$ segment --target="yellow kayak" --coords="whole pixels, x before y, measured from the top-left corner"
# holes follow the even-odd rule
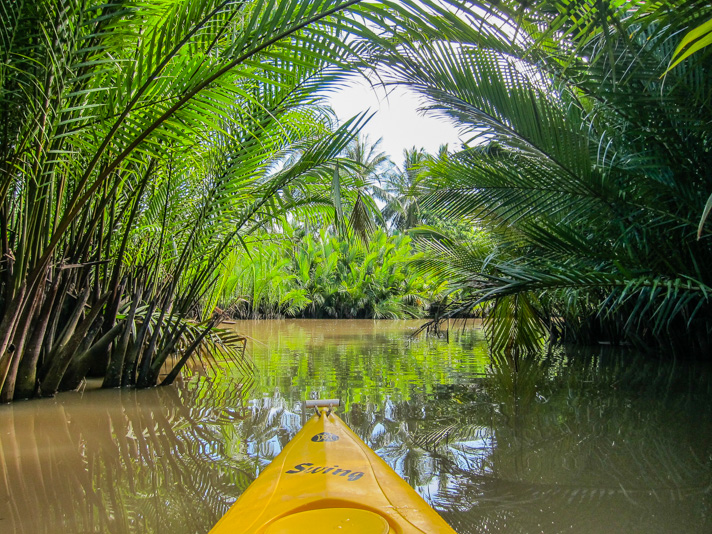
[[[456,534],[452,528],[402,479],[335,415],[330,407],[321,409],[314,415],[211,530],[210,534],[260,534],[341,533],[380,534],[399,533]],[[334,405],[339,401],[307,401],[313,406]]]

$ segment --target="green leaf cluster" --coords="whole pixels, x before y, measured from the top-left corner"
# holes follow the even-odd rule
[[[359,31],[357,0],[272,1],[202,0],[153,0],[146,2],[55,0],[3,2],[0,27],[0,399],[6,401],[73,388],[89,375],[104,376],[104,386],[153,386],[165,372],[168,383],[191,356],[205,352],[209,339],[220,339],[228,354],[240,354],[240,341],[213,330],[219,316],[194,325],[201,303],[216,281],[216,269],[245,237],[288,209],[281,192],[323,183],[337,157],[362,125],[364,117],[357,117],[337,128],[332,114],[318,103],[321,94],[340,81],[340,72],[361,56],[359,40],[345,33]],[[373,25],[360,33],[376,36]]]
[[[712,250],[709,231],[703,223],[709,211],[712,159],[709,124],[712,119],[712,83],[709,54],[695,53],[662,78],[682,32],[710,18],[709,2],[681,1],[660,3],[569,1],[499,2],[481,10],[463,2],[456,15],[441,14],[441,35],[427,35],[382,54],[386,83],[405,85],[423,96],[426,108],[456,122],[470,138],[465,149],[437,163],[431,171],[437,185],[420,200],[423,206],[450,218],[463,218],[488,228],[498,245],[487,257],[461,243],[431,238],[427,242],[430,266],[475,291],[459,310],[487,301],[494,306],[489,332],[496,349],[535,348],[541,336],[584,342],[633,343],[642,347],[707,352],[712,327],[710,299]]]
[[[221,280],[214,301],[230,315],[239,318],[303,317],[308,318],[364,318],[393,319],[425,316],[431,305],[444,298],[448,290],[447,284],[417,270],[410,264],[422,256],[414,250],[411,238],[405,234],[387,235],[383,229],[377,229],[366,243],[346,236],[342,237],[325,228],[315,231],[285,226],[282,234],[271,233],[261,236],[261,240],[249,244],[250,257],[237,250],[229,258],[229,268],[221,272]]]

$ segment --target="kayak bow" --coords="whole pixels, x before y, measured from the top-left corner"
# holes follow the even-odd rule
[[[291,534],[308,533],[413,534],[417,533],[438,534],[456,534],[452,528],[401,478],[335,415],[330,408],[318,411],[249,487],[214,527],[209,534]],[[339,401],[321,401],[333,404]]]

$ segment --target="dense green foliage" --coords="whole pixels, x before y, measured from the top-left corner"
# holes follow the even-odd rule
[[[297,0],[273,2],[226,0],[168,0],[100,2],[71,0],[8,1],[0,11],[0,401],[76,387],[90,372],[105,376],[104,386],[154,385],[170,360],[168,383],[192,355],[220,349],[237,357],[242,339],[213,329],[220,316],[209,312],[219,299],[253,293],[241,313],[252,315],[290,314],[388,317],[414,314],[413,303],[438,298],[439,288],[400,264],[405,244],[374,229],[407,230],[421,223],[418,238],[427,252],[420,263],[455,287],[462,299],[454,314],[489,301],[493,349],[537,348],[544,336],[587,342],[633,342],[642,346],[705,349],[711,336],[711,238],[712,183],[709,126],[712,119],[708,1],[598,2],[587,0],[520,2]],[[389,172],[389,181],[379,183],[387,162],[373,145],[353,143],[364,117],[337,126],[319,99],[353,69],[378,69],[377,79],[410,87],[427,99],[429,110],[446,115],[472,134],[467,150],[433,157],[411,150],[402,173]],[[300,244],[317,249],[329,241],[338,255],[307,256],[304,271],[292,253],[278,283],[255,274],[273,269],[280,261],[250,261],[250,244],[277,227],[282,219],[311,227]],[[317,270],[339,272],[338,278],[321,277],[318,292],[312,287]],[[488,227],[492,238],[471,240],[472,228]],[[345,235],[365,241],[364,250],[340,240]],[[270,252],[262,244],[252,257],[268,258]],[[344,259],[353,254],[361,273]],[[463,227],[457,236],[440,229]],[[225,291],[232,277],[243,282]],[[380,254],[379,243],[396,255]]]
[[[228,307],[230,316],[242,318],[305,317],[314,318],[392,318],[423,317],[428,311],[431,303],[437,302],[445,296],[448,285],[416,271],[411,262],[421,257],[413,250],[410,237],[404,234],[389,236],[381,229],[376,230],[365,245],[357,240],[335,236],[324,228],[313,234],[287,227],[284,235],[270,234],[262,241],[250,246],[250,256],[236,250],[229,259],[229,269],[223,271],[221,282],[216,286],[218,307]]]
[[[453,288],[448,280],[420,267],[426,255],[418,251],[411,236],[436,233],[443,239],[458,242],[487,254],[493,250],[494,244],[487,234],[466,221],[446,218],[420,207],[420,200],[431,186],[430,168],[447,155],[444,149],[437,158],[420,149],[405,150],[402,169],[378,150],[380,142],[371,143],[367,136],[359,136],[346,146],[339,164],[334,170],[334,180],[349,187],[333,188],[335,218],[312,217],[284,219],[260,233],[251,234],[244,244],[249,254],[237,247],[217,270],[218,281],[210,295],[205,299],[202,314],[206,317],[218,310],[233,318],[307,317],[312,318],[408,318],[440,315],[449,301],[468,293],[466,288]]]
[[[327,0],[270,2],[226,0],[169,0],[100,2],[71,0],[8,1],[0,10],[0,400],[47,394],[78,385],[91,369],[105,376],[105,386],[153,385],[169,356],[177,358],[168,382],[191,355],[211,341],[234,353],[241,345],[238,337],[216,334],[212,322],[198,326],[189,320],[215,281],[215,269],[245,236],[295,206],[323,205],[324,189],[331,189],[333,162],[358,130],[359,119],[336,129],[331,113],[318,105],[318,95],[338,79],[337,71],[353,64],[360,53],[358,38],[344,39],[346,31],[368,35],[376,42],[378,25],[393,25],[385,5],[357,7],[358,1]],[[364,27],[358,13],[371,21]],[[277,195],[290,188],[292,197]]]
[[[476,290],[453,314],[482,301],[494,302],[490,332],[495,349],[535,348],[547,330],[553,337],[584,342],[631,342],[643,347],[668,347],[683,353],[707,351],[712,334],[712,229],[703,223],[712,186],[712,146],[709,126],[712,120],[712,53],[703,48],[663,76],[682,33],[710,18],[710,2],[679,1],[666,3],[565,1],[542,1],[527,5],[517,2],[494,2],[487,13],[474,9],[451,21],[451,34],[458,34],[458,44],[437,40],[405,46],[385,56],[391,83],[405,84],[426,97],[430,109],[450,117],[471,133],[469,148],[442,160],[432,171],[438,188],[428,193],[424,205],[454,219],[462,217],[485,224],[498,244],[495,253],[486,256],[462,243],[431,239],[429,268]]]

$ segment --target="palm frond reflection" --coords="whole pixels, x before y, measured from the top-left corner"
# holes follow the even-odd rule
[[[0,462],[4,476],[0,488],[0,495],[5,494],[0,509],[6,526],[15,533],[68,532],[117,532],[202,531],[219,517],[254,478],[254,461],[244,454],[239,433],[234,432],[234,422],[246,416],[244,392],[238,384],[224,382],[220,387],[205,380],[198,380],[176,387],[120,392],[92,392],[82,398],[78,395],[61,396],[51,402],[33,403],[0,412],[0,426],[8,431],[0,435]],[[213,405],[212,393],[222,400]]]

